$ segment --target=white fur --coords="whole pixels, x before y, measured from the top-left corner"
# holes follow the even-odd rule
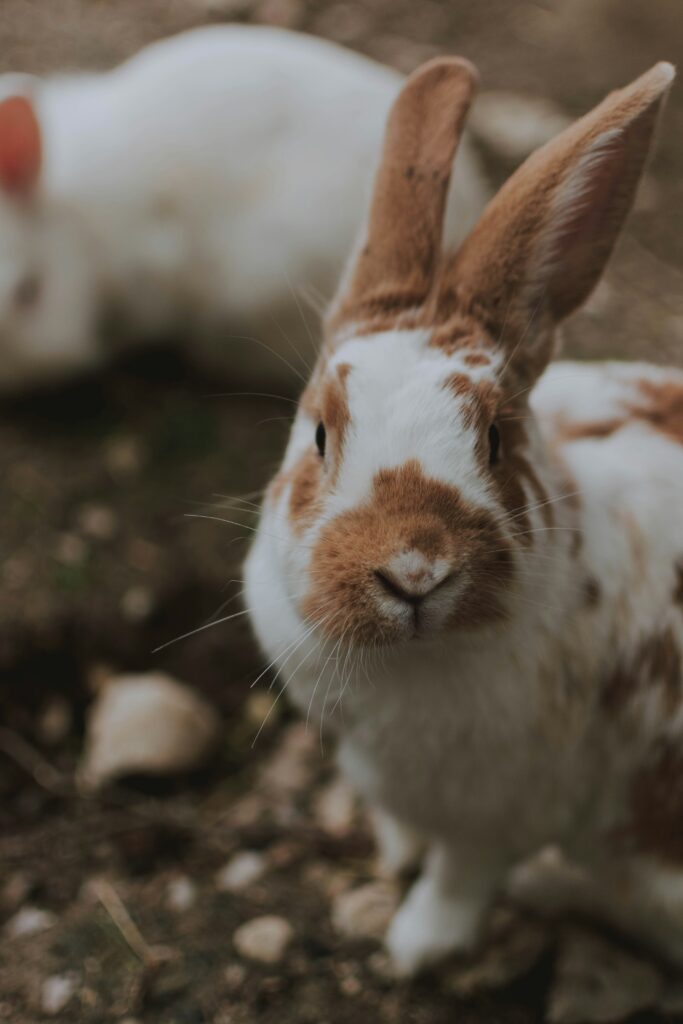
[[[113,314],[131,336],[153,336],[191,324],[196,334],[231,331],[229,364],[242,373],[293,378],[297,350],[311,346],[296,292],[329,298],[364,211],[367,190],[388,109],[402,82],[400,74],[320,39],[268,28],[218,26],[197,30],[154,44],[111,72],[39,79],[11,75],[0,81],[0,93],[29,92],[34,100],[44,137],[44,167],[38,195],[22,207],[9,197],[0,197],[0,387],[8,388],[61,375],[100,361],[106,355],[100,320]],[[450,239],[462,238],[486,200],[481,176],[466,145],[458,158],[454,198],[450,205]],[[42,297],[34,309],[19,311],[12,300],[18,280],[36,272],[42,283]],[[269,358],[262,345],[275,347],[278,354]]]
[[[459,359],[428,348],[419,332],[396,332],[343,344],[334,360],[352,365],[347,378],[351,423],[341,475],[319,521],[296,540],[287,516],[287,494],[265,505],[261,525],[246,565],[247,601],[258,639],[296,702],[320,725],[338,732],[340,766],[371,806],[381,809],[380,836],[388,837],[386,860],[401,868],[416,852],[421,836],[429,851],[424,870],[390,928],[387,941],[398,969],[408,974],[451,950],[470,947],[479,934],[485,911],[511,866],[553,842],[601,878],[610,876],[604,840],[628,820],[628,787],[635,765],[664,728],[661,695],[651,688],[624,723],[601,712],[601,686],[619,661],[627,664],[641,640],[669,623],[683,648],[683,617],[672,605],[673,568],[683,553],[683,447],[642,421],[634,421],[608,438],[562,442],[561,426],[604,419],[629,409],[642,379],[658,382],[677,373],[639,364],[552,364],[531,396],[540,429],[532,431],[533,463],[554,503],[555,527],[545,530],[542,508],[531,511],[534,542],[528,550],[517,548],[518,573],[507,622],[477,630],[449,632],[362,654],[325,640],[296,610],[312,571],[310,548],[324,522],[367,498],[375,471],[417,457],[428,475],[458,487],[467,500],[504,516],[473,457],[472,439],[443,383]],[[613,892],[614,919],[640,932],[672,956],[680,957],[683,912],[666,911],[658,928],[655,887],[635,886]],[[290,464],[311,444],[315,425],[302,413],[294,429],[287,458]],[[597,582],[603,598],[595,608],[584,601],[587,578]],[[564,464],[581,495],[580,512],[568,497]],[[584,538],[580,555],[571,552],[576,527]],[[635,854],[628,862],[630,875],[645,871]],[[683,734],[683,714],[670,727]],[[662,881],[665,898],[673,888]]]

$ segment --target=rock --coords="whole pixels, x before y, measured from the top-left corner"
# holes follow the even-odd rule
[[[290,727],[284,732],[281,742],[261,772],[260,785],[273,796],[289,796],[304,789],[311,779],[313,772],[312,761],[317,751],[317,735],[312,731],[308,732],[304,723],[300,722]]]
[[[225,969],[223,975],[227,988],[230,993],[239,993],[247,977],[247,972],[243,964],[237,963],[231,963]]]
[[[86,544],[80,536],[68,533],[62,533],[57,539],[54,551],[54,558],[63,565],[68,567],[79,566],[83,563],[88,553],[88,549]]]
[[[6,931],[11,937],[16,938],[36,934],[54,926],[57,920],[55,915],[48,911],[33,906],[25,906],[16,913],[6,924]]]
[[[338,777],[318,793],[313,802],[313,812],[318,823],[325,832],[335,837],[340,837],[348,833],[351,828],[355,811],[355,793],[342,777]]]
[[[197,768],[205,759],[218,736],[220,721],[212,707],[188,687],[160,672],[110,678],[98,693],[88,716],[85,749],[79,770],[79,781],[84,789],[97,789],[110,780],[126,774],[168,775]]]
[[[255,851],[242,851],[235,854],[222,869],[218,871],[215,877],[217,887],[219,891],[238,893],[246,889],[263,875],[267,867],[267,862],[264,855]]]
[[[240,926],[233,935],[233,940],[235,948],[239,954],[245,957],[265,963],[271,964],[279,962],[282,958],[288,945],[293,937],[293,929],[289,922],[283,918],[273,915],[267,915],[260,917],[254,918]]]
[[[76,989],[76,981],[73,975],[56,975],[46,978],[41,987],[41,1008],[44,1013],[50,1016],[54,1016],[60,1013],[70,1001]]]
[[[353,938],[368,938],[381,939],[398,905],[399,899],[398,889],[388,881],[373,881],[337,895],[332,904],[331,914],[333,926],[340,934]]]
[[[107,506],[96,504],[85,504],[78,510],[78,523],[81,533],[94,540],[105,541],[112,539],[118,530],[118,522],[114,511]]]
[[[142,467],[143,458],[139,443],[135,438],[128,436],[120,436],[109,441],[104,452],[106,466],[112,476],[119,479],[129,478],[139,472]]]
[[[283,708],[282,702],[277,701],[279,691],[263,690],[257,690],[250,693],[245,703],[243,712],[247,724],[255,730],[259,730],[262,726],[267,729],[277,725],[278,721],[281,716]]]
[[[197,886],[190,878],[181,875],[171,880],[168,886],[167,893],[167,904],[170,909],[178,913],[183,913],[191,909],[196,902],[197,896]]]
[[[73,718],[70,704],[64,697],[54,696],[49,698],[40,715],[37,725],[37,733],[41,742],[49,746],[57,746],[65,740],[71,730]]]
[[[120,606],[121,613],[128,622],[135,623],[142,622],[149,617],[154,607],[154,598],[151,590],[143,585],[135,585],[126,590],[121,599]]]
[[[571,119],[547,98],[502,91],[491,91],[478,96],[470,114],[468,125],[475,136],[489,149],[504,160],[517,165],[532,152],[558,134],[571,123]]]
[[[653,1008],[658,1002],[662,989],[662,980],[651,963],[583,929],[567,929],[561,938],[556,967],[556,973],[550,998],[548,1020],[553,1024],[601,1024],[605,1022],[620,1021],[640,1011]]]

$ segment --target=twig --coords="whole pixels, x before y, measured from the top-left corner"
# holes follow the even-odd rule
[[[71,792],[71,787],[65,777],[60,773],[27,741],[18,734],[8,728],[0,726],[0,750],[21,768],[28,773],[41,788],[55,795],[63,796]]]
[[[112,884],[103,879],[93,880],[92,887],[93,892],[104,908],[129,947],[147,970],[154,970],[163,962],[172,958],[173,953],[164,947],[150,947],[145,940],[136,924],[131,917],[122,899]]]

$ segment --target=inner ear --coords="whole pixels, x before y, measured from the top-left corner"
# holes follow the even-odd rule
[[[40,127],[30,99],[23,96],[12,96],[0,101],[0,185],[8,194],[19,197],[28,196],[36,187],[40,174],[42,159],[42,147]]]

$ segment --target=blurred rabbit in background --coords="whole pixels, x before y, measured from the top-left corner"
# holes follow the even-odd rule
[[[231,376],[287,385],[294,382],[297,352],[313,344],[300,302],[302,294],[321,304],[330,296],[361,219],[386,113],[403,80],[401,74],[320,39],[274,29],[233,25],[199,29],[153,44],[113,71],[43,78],[6,74],[0,81],[0,384],[3,391],[56,380],[100,364],[116,344],[168,335],[221,339],[210,351],[224,355]],[[458,158],[447,232],[449,242],[460,240],[476,219],[487,197],[482,175],[467,141]]]

